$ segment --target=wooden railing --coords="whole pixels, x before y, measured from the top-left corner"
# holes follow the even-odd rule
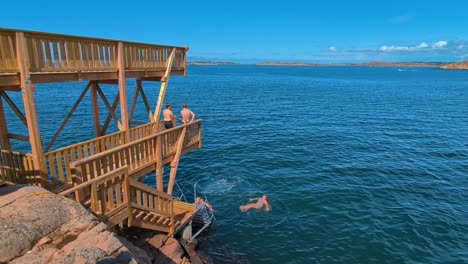
[[[108,150],[119,146],[124,143],[124,132],[118,132],[103,136],[90,140],[82,142],[58,149],[44,154],[45,156],[46,164],[51,185],[54,186],[60,183],[72,181],[71,175],[70,163],[74,161],[88,157]]]
[[[82,71],[90,72],[105,71],[118,71],[118,47],[119,43],[123,43],[123,63],[124,69],[128,71],[139,70],[152,70],[165,68],[172,49],[176,50],[172,69],[185,69],[186,61],[186,52],[187,48],[181,47],[140,43],[76,36],[28,31],[22,31],[10,29],[4,29],[0,28],[0,73],[15,73],[19,72],[19,68],[17,64],[17,56],[16,43],[18,34],[24,34],[24,46],[27,57],[27,66],[31,74],[38,73],[53,72],[58,73]]]
[[[117,224],[128,218],[128,225],[132,227],[133,211],[135,209],[140,210],[141,214],[152,213],[164,222],[152,224],[167,227],[166,231],[172,235],[175,230],[175,222],[174,205],[176,198],[152,188],[128,177],[128,167],[124,166],[111,172],[104,174],[99,177],[83,183],[60,193],[62,195],[78,202],[91,210],[100,220],[112,225]],[[137,214],[135,218],[140,218]]]
[[[15,46],[15,35],[14,31],[4,30],[0,30],[0,73],[17,73],[17,66]]]
[[[163,223],[166,225],[171,227],[170,233],[174,232],[175,223],[174,212],[174,202],[176,198],[152,188],[133,179],[129,178],[127,180],[129,187],[129,199],[131,208],[134,208],[148,212],[152,212],[167,218],[168,223]],[[131,218],[130,221],[131,224]]]
[[[4,150],[0,150],[0,182],[5,182],[19,184],[39,185],[41,180],[36,179],[34,171],[33,162],[31,154],[27,154],[15,151]]]
[[[119,131],[114,133],[103,136],[90,140],[68,146],[51,151],[44,154],[49,177],[49,182],[52,187],[65,182],[72,182],[72,176],[70,166],[71,162],[97,154],[114,148],[120,146],[124,143],[124,132]],[[138,126],[130,129],[130,140],[134,141],[156,133],[155,127],[158,125],[162,128],[162,122],[158,121]]]
[[[123,167],[103,175],[90,181],[86,182],[60,193],[60,194],[76,201],[88,207],[90,207],[93,212],[99,216],[107,218],[123,210],[127,210],[128,198],[127,193],[128,187],[126,181],[128,175],[128,171],[127,167]]]
[[[161,120],[161,121],[144,124],[130,129],[130,140],[132,141],[143,138],[150,135],[154,134],[157,131],[161,131],[165,130],[164,125],[164,121]],[[160,129],[156,130],[157,126]]]
[[[77,180],[85,182],[100,176],[108,172],[124,166],[128,166],[130,175],[140,170],[156,163],[156,157],[157,141],[161,140],[161,155],[164,160],[175,154],[177,141],[183,128],[187,127],[189,131],[182,148],[187,149],[201,144],[200,130],[201,128],[201,119],[194,122],[183,125],[167,130],[161,132],[103,152],[71,163],[71,169],[73,176],[73,181]]]
[[[125,66],[127,70],[135,70],[157,68],[165,67],[167,63],[167,60],[173,47],[167,46],[159,46],[147,44],[136,43],[128,42],[124,42]],[[173,64],[173,68],[178,68],[185,67],[185,49],[183,48],[176,49],[175,59]]]

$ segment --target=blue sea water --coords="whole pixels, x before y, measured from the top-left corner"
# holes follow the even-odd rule
[[[217,220],[207,235],[201,239],[201,247],[218,263],[468,263],[468,71],[448,71],[434,68],[241,66],[190,66],[186,77],[171,82],[170,100],[178,101],[180,95],[203,122],[203,147],[183,157],[179,168],[180,182],[186,190],[197,181],[215,208]],[[271,211],[240,212],[238,207],[252,197],[258,197],[265,193],[270,196]]]
[[[178,183],[189,197],[196,182],[200,193],[206,195],[215,210],[217,220],[200,240],[200,251],[210,256],[215,263],[468,263],[468,71],[431,68],[363,67],[299,67],[236,65],[191,66],[186,76],[171,76],[165,101],[173,103],[176,115],[182,102],[186,102],[202,122],[203,147],[181,157],[177,178]],[[50,126],[40,129],[43,136],[50,139],[85,84],[74,84],[77,89],[72,91],[69,84],[38,84],[37,93],[48,93],[36,103],[51,105],[37,109],[41,124],[50,122]],[[74,143],[85,134],[92,135],[92,125],[81,120],[91,120],[91,114],[81,109],[89,108],[89,97],[85,99],[70,123],[72,128],[64,131],[57,144]],[[269,194],[271,211],[240,211],[239,206],[263,194]],[[159,83],[143,83],[147,95],[153,103],[159,92]],[[145,109],[138,109],[136,114],[142,121],[145,117]],[[58,116],[51,115],[57,109],[63,109]],[[131,79],[128,84],[130,95],[133,83]]]

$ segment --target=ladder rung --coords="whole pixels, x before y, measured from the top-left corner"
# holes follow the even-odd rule
[[[135,218],[138,219],[144,216],[142,215],[145,215],[145,212],[144,211],[140,211],[136,216]]]

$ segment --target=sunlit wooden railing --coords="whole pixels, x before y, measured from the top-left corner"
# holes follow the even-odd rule
[[[129,177],[127,181],[129,186],[129,204],[133,210],[133,208],[149,212],[156,213],[157,215],[162,216],[161,220],[165,218],[166,222],[162,223],[165,226],[169,226],[170,228],[169,232],[171,235],[174,231],[175,224],[174,209],[174,201],[177,199],[165,193],[152,188]],[[130,219],[130,223],[133,221]]]
[[[17,64],[17,53],[16,48],[17,34],[24,34],[24,39],[25,51],[27,55],[27,65],[31,74],[38,73],[56,72],[54,73],[84,71],[90,72],[97,71],[118,71],[118,47],[119,43],[123,43],[123,63],[124,69],[129,71],[140,70],[152,70],[165,68],[172,49],[176,50],[172,69],[184,69],[186,65],[186,47],[181,47],[149,44],[105,39],[37,32],[29,31],[22,31],[0,28],[0,73],[15,73],[19,72],[19,68]]]
[[[70,163],[77,160],[112,149],[116,147],[121,146],[124,142],[124,132],[119,131],[114,133],[99,137],[86,141],[71,145],[48,152],[44,154],[50,182],[51,186],[55,186],[61,183],[72,181],[71,175]],[[130,140],[134,141],[156,133],[155,127],[158,125],[162,128],[162,122],[158,121],[142,125],[129,129],[130,136]]]
[[[16,52],[15,49],[15,35],[14,31],[4,30],[0,30],[0,73],[13,73],[17,72]]]
[[[158,131],[162,131],[165,130],[164,125],[164,121],[160,120],[162,121],[148,123],[146,124],[140,125],[136,127],[130,129],[130,140],[133,141],[150,135],[155,133],[157,127],[159,128]]]
[[[50,182],[53,187],[61,183],[72,181],[72,177],[70,165],[71,162],[85,158],[119,146],[124,143],[124,132],[118,132],[107,135],[61,148],[44,154]]]
[[[174,155],[176,151],[176,144],[181,132],[186,126],[188,130],[182,149],[190,149],[194,147],[198,147],[201,142],[200,132],[201,126],[201,119],[194,122],[183,125],[158,133],[106,151],[92,156],[75,161],[70,164],[74,180],[78,179],[82,182],[88,181],[113,170],[124,166],[128,166],[130,175],[140,170],[156,163],[156,156],[157,140],[160,139],[161,143],[161,154],[163,161]]]
[[[125,64],[125,68],[128,70],[136,70],[156,68],[161,68],[166,66],[168,58],[173,47],[167,46],[160,46],[145,44],[128,42],[124,42]],[[175,59],[173,64],[173,68],[180,68],[185,67],[185,49],[183,48],[176,49]]]
[[[84,206],[91,209],[92,212],[97,215],[100,220],[112,225],[115,225],[128,218],[128,225],[131,226],[138,223],[143,220],[142,214],[148,217],[151,216],[156,221],[148,221],[153,229],[167,232],[172,235],[175,231],[176,223],[174,208],[176,198],[165,193],[157,190],[128,177],[128,167],[124,166],[93,179],[82,183],[60,193],[62,195],[78,202]],[[193,204],[189,209],[183,210],[186,212],[194,212]],[[180,220],[176,224],[181,225]],[[184,206],[189,207],[190,203]]]
[[[15,151],[4,150],[0,150],[0,182],[5,182],[19,184],[39,185],[40,181],[34,176],[34,171],[33,162],[31,154],[28,154]]]
[[[117,212],[126,209],[127,203],[127,190],[126,181],[128,174],[127,167],[123,167],[87,182],[81,184],[60,193],[62,195],[74,200],[91,208],[92,211],[99,216],[106,217],[106,218],[113,215]]]

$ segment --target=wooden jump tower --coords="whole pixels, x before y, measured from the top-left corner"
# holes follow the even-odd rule
[[[188,48],[65,35],[0,28],[0,184],[28,184],[40,186],[73,199],[90,208],[103,221],[111,225],[122,223],[165,232],[172,235],[189,223],[195,211],[195,205],[178,201],[172,194],[180,156],[201,146],[201,120],[165,130],[159,120],[170,75],[186,75],[186,52]],[[66,82],[87,80],[87,84],[50,141],[45,143],[41,137],[35,108],[44,106],[35,106],[35,83]],[[91,102],[93,120],[88,123],[93,127],[95,138],[57,149],[49,150],[84,97],[89,91]],[[147,99],[142,84],[145,80],[160,82],[159,96],[153,111]],[[139,95],[144,103],[144,110],[148,115],[148,122],[138,122],[133,119]],[[27,127],[28,135],[22,135],[10,130],[6,122],[14,117]],[[117,86],[117,95],[113,101],[108,101],[99,84],[113,84]],[[12,140],[27,141],[30,145],[30,153],[12,150]],[[127,78],[136,78],[135,88],[129,108],[127,97]],[[155,171],[156,189],[144,184],[144,175]],[[24,109],[18,106],[9,94],[21,91]],[[108,111],[106,120],[100,120],[99,97]],[[107,133],[108,125],[113,119],[116,123],[118,132]],[[6,116],[5,107],[9,107],[14,115]],[[171,167],[165,181],[164,166]],[[118,106],[121,113],[115,113]]]

